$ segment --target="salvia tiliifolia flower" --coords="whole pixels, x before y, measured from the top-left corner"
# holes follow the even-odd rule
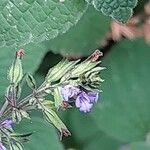
[[[11,129],[13,122],[11,119],[8,119],[4,120],[4,121],[0,123],[1,127],[5,129]],[[1,141],[0,144],[0,150],[7,150],[3,143]]]
[[[13,120],[9,119],[8,119],[4,121],[0,124],[4,127],[7,128],[11,128],[13,123],[14,123]]]
[[[0,150],[7,150],[5,146],[0,142]]]
[[[90,112],[91,109],[94,103],[96,103],[98,99],[98,92],[92,91],[90,91],[82,87],[75,87],[71,85],[65,85],[63,88],[62,86],[61,93],[65,102],[66,100],[69,103],[75,103],[75,106],[81,111],[87,113],[85,112]]]

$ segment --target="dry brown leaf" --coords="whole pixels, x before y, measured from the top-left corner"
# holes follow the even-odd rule
[[[144,9],[144,10],[146,14],[146,15],[150,15],[150,0],[149,2],[145,4]]]
[[[143,35],[145,39],[146,42],[149,43],[150,43],[150,17],[149,20],[148,18],[143,26]]]
[[[111,23],[111,27],[112,39],[115,41],[119,41],[122,37],[123,36],[127,38],[132,40],[133,39],[140,36],[141,35],[141,31],[139,29],[136,25],[138,22],[138,20],[134,19],[131,20],[131,21],[126,24],[122,24],[114,21]]]

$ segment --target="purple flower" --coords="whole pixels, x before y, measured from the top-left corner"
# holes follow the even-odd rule
[[[5,146],[0,142],[0,150],[7,150]]]
[[[90,112],[91,109],[94,103],[97,102],[98,98],[98,93],[96,92],[88,91],[84,92],[86,91],[82,91],[78,96],[75,103],[76,107],[80,109],[79,110],[86,113],[86,112]]]
[[[69,101],[70,98],[74,98],[80,93],[80,89],[75,87],[71,85],[67,85],[65,86],[61,89],[61,93],[64,99],[64,101]]]
[[[14,122],[10,119],[8,119],[4,121],[0,124],[6,128],[11,128],[11,127],[13,123]]]
[[[78,88],[71,85],[67,85],[65,86],[61,89],[61,93],[64,99],[64,101],[67,101],[68,103],[71,102],[70,99],[73,99],[75,103],[75,105],[78,109],[79,107],[79,110],[86,113],[86,112],[90,112],[91,109],[94,103],[96,103],[98,99],[98,94],[97,92],[89,91],[83,88]]]

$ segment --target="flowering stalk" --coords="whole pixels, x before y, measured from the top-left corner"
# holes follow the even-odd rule
[[[89,58],[82,62],[80,60],[74,61],[63,60],[54,67],[50,69],[44,81],[38,89],[34,77],[30,74],[23,74],[22,63],[22,59],[24,55],[24,51],[22,49],[17,52],[15,60],[10,69],[8,74],[8,78],[10,82],[5,95],[5,102],[0,111],[0,138],[1,136],[0,145],[0,149],[5,150],[9,149],[23,150],[22,141],[24,141],[32,134],[16,134],[12,127],[13,124],[18,123],[23,119],[21,118],[32,119],[28,112],[34,109],[39,110],[43,113],[43,115],[47,122],[53,124],[60,133],[61,137],[71,135],[65,124],[64,124],[58,116],[57,113],[60,109],[65,109],[70,108],[75,106],[77,108],[82,112],[86,113],[91,111],[91,110],[94,105],[98,100],[99,94],[99,87],[102,81],[103,81],[100,77],[100,71],[105,68],[99,67],[99,58],[102,54],[100,51],[96,50]],[[21,90],[22,89],[21,85],[23,78],[26,78],[27,85],[28,85],[32,92],[31,94],[24,98],[20,100]],[[52,100],[47,100],[46,97],[48,95],[54,96]],[[19,140],[21,136],[22,140]]]

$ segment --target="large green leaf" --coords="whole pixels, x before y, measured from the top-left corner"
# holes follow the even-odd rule
[[[132,8],[133,9],[136,6],[137,2],[137,0],[85,0],[88,2],[94,5],[94,7],[98,10],[99,10],[106,15],[111,17],[121,22],[125,22],[132,16],[133,12]]]
[[[86,9],[86,3],[82,0],[66,0],[66,1],[62,3],[57,0],[1,0],[0,7],[0,46],[2,47],[7,45],[8,46],[13,45],[17,47],[17,48],[21,46],[25,45],[31,42],[40,42],[54,38],[60,34],[65,33],[72,25],[76,24]]]
[[[101,129],[109,135],[119,140],[127,142],[130,141],[142,140],[146,137],[149,132],[150,122],[150,108],[149,110],[150,102],[149,98],[150,96],[149,88],[150,90],[150,76],[149,78],[150,70],[149,68],[150,64],[149,58],[150,54],[150,46],[145,44],[144,39],[139,39],[134,41],[123,40],[119,44],[115,45],[111,51],[105,56],[103,62],[103,66],[108,68],[104,71],[103,71],[102,75],[105,81],[102,86],[103,93],[101,95],[101,102],[98,103],[92,114],[92,115],[100,129]]]
[[[89,139],[92,139],[92,136],[97,133],[100,133],[101,134],[99,129],[95,123],[93,119],[94,118],[91,118],[90,114],[85,114],[74,108],[74,109],[67,110],[66,116],[65,120],[66,119],[68,126],[69,127],[71,132],[72,132],[72,136],[74,136],[78,142],[82,143]]]
[[[65,112],[63,116],[65,116],[64,119],[72,134],[73,135],[69,138],[65,140],[65,144],[67,148],[81,149],[86,150],[97,150],[95,149],[102,150],[114,150],[118,149],[121,144],[121,143],[116,140],[111,138],[101,131],[95,123],[93,119],[90,114],[85,114],[76,109],[70,109],[72,110],[67,110],[67,112]]]
[[[102,132],[97,132],[97,134],[93,135],[91,139],[87,140],[84,145],[83,150],[119,150],[120,146],[121,148],[121,143],[118,141],[108,136]]]
[[[33,134],[30,139],[30,141],[24,144],[25,148],[25,150],[49,150],[47,149],[54,150],[62,150],[64,149],[56,133],[56,131],[52,125],[51,127],[48,123],[44,122],[42,118],[40,117],[32,117],[32,122],[27,121],[25,120],[20,124],[16,126],[16,130],[21,133],[28,133],[33,132]]]
[[[76,56],[81,55],[88,55],[92,53],[95,49],[101,45],[102,41],[104,38],[109,27],[109,19],[104,16],[97,11],[92,7],[89,7],[88,9],[82,18],[78,23],[77,25],[73,27],[66,33],[54,39],[47,43],[51,50],[58,53],[58,52],[63,54],[76,55]]]
[[[134,142],[130,144],[129,145],[127,148],[127,150],[150,150],[150,143],[142,142]]]

